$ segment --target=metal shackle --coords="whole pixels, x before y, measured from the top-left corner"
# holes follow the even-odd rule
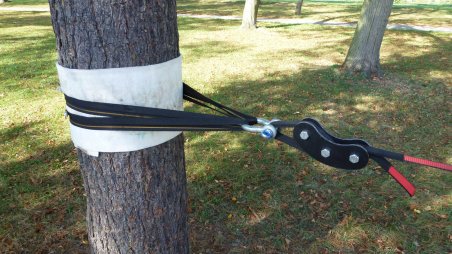
[[[250,132],[260,133],[260,136],[266,139],[274,139],[277,133],[277,128],[272,125],[271,122],[275,121],[279,121],[278,119],[274,119],[270,121],[265,119],[259,118],[257,118],[257,123],[261,125],[260,126],[250,125],[243,125],[241,126],[243,130]]]

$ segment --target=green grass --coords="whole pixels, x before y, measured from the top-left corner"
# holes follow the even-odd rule
[[[3,3],[3,5],[8,6],[23,5],[27,6],[34,5],[48,5],[48,0],[10,0],[7,2]]]
[[[361,171],[352,173],[337,170],[321,165],[303,154],[277,142],[267,142],[256,136],[245,133],[206,133],[186,133],[187,170],[189,183],[191,246],[193,253],[328,253],[332,252],[423,253],[447,253],[450,249],[452,195],[450,191],[451,175],[439,170],[397,163],[396,167],[419,188],[416,197],[410,199],[392,179],[373,164]],[[353,29],[312,26],[280,26],[262,23],[261,28],[254,31],[240,31],[238,21],[202,20],[179,18],[180,43],[184,64],[184,80],[207,95],[225,104],[257,116],[290,120],[311,116],[320,120],[328,129],[341,136],[352,136],[364,138],[376,146],[445,162],[452,163],[449,135],[451,131],[451,46],[449,34],[418,32],[387,31],[382,47],[381,62],[386,73],[384,79],[370,81],[357,77],[344,76],[337,70],[344,58],[353,33]],[[83,252],[87,249],[84,215],[85,204],[77,160],[69,136],[67,119],[63,118],[64,103],[62,95],[56,91],[58,83],[54,64],[56,57],[53,33],[47,13],[0,12],[0,138],[0,251],[17,253]],[[198,110],[187,103],[186,110]]]
[[[315,2],[305,1],[301,16],[295,15],[295,2],[271,1],[262,1],[258,14],[258,18],[299,18],[319,21],[342,22],[358,22],[362,1],[359,3],[354,2],[345,4],[341,3],[320,2]],[[452,5],[394,5],[389,23],[400,24],[438,26],[450,26],[450,21],[452,18]],[[178,13],[193,14],[202,14],[233,16],[242,16],[244,1],[226,0],[219,1],[209,0],[180,0],[178,3]]]
[[[330,1],[326,0],[318,1],[305,1],[301,16],[294,15],[295,11],[296,0],[281,1],[279,0],[262,0],[259,9],[258,18],[299,18],[318,21],[341,22],[357,22],[361,9],[362,1]],[[450,26],[450,20],[452,20],[452,5],[446,2],[435,4],[418,3],[416,4],[408,4],[403,2],[394,4],[389,22],[391,24],[425,25],[426,26]],[[236,0],[177,0],[178,9],[178,13],[184,14],[236,16],[241,16],[243,11],[244,1]],[[2,5],[6,7],[12,6],[17,7],[48,7],[48,0],[13,0]]]

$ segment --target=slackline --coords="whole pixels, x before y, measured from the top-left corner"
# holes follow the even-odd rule
[[[348,170],[356,170],[364,168],[370,160],[374,161],[393,177],[412,197],[415,192],[415,188],[387,159],[391,159],[452,171],[452,165],[442,163],[414,157],[399,153],[373,147],[366,141],[359,139],[344,139],[336,137],[327,132],[319,122],[309,117],[299,121],[283,121],[276,119],[270,121],[249,115],[221,104],[203,95],[184,83],[183,88],[183,99],[218,113],[216,114],[209,114],[117,104],[93,102],[76,99],[65,95],[66,105],[70,108],[79,112],[94,115],[94,117],[82,116],[67,112],[72,125],[82,128],[96,130],[135,131],[244,131],[260,133],[261,136],[267,139],[275,139],[306,153],[321,163],[337,168]],[[283,133],[283,129],[293,128],[291,136]]]

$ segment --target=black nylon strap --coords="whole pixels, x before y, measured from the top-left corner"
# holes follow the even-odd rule
[[[405,160],[404,159],[404,155],[400,153],[393,152],[377,148],[369,146],[369,147],[366,148],[369,153],[369,154],[380,157],[384,157],[393,159],[401,161]]]
[[[292,138],[282,133],[278,132],[278,133],[275,138],[275,139],[280,141],[288,145],[292,146],[292,147],[301,151],[303,151],[303,148]]]
[[[205,131],[209,130],[226,131],[235,131],[242,130],[241,125],[244,124],[244,120],[236,118],[224,117],[219,117],[215,119],[208,118],[204,119],[184,118],[147,118],[125,117],[85,117],[69,113],[71,123],[76,126],[87,129],[102,130],[106,130],[153,131]]]
[[[224,131],[234,131],[241,130],[240,126],[245,124],[252,125],[257,123],[257,118],[237,111],[212,100],[203,95],[184,83],[183,86],[183,98],[188,101],[215,111],[223,115],[223,116],[164,109],[143,107],[137,106],[107,103],[92,102],[81,100],[65,95],[67,107],[83,113],[105,117],[90,117],[77,115],[68,113],[72,124],[82,128],[101,130],[122,130],[126,131],[141,130],[164,131],[183,131],[188,130],[197,131],[207,131],[211,130]]]
[[[239,117],[247,120],[250,121],[250,124],[254,124],[258,122],[257,121],[256,117],[255,117],[245,114],[214,101],[195,90],[185,83],[183,83],[183,87],[184,99],[191,98],[205,103],[210,104],[224,111],[225,116],[226,115]]]

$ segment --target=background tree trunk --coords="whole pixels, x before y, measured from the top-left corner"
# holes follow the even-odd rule
[[[187,200],[183,145],[183,135],[179,136],[163,144],[139,151],[118,153],[100,153],[100,157],[92,157],[79,150],[78,154],[87,197],[87,215],[88,235],[91,251],[95,253],[189,253],[187,218]],[[178,57],[179,53],[176,8],[176,0],[160,1],[156,0],[140,1],[129,1],[107,0],[103,1],[49,0],[53,25],[59,57],[59,64],[67,68],[88,69],[139,66],[161,63]]]
[[[302,8],[303,2],[303,0],[298,0],[296,6],[296,15],[301,15]]]
[[[343,66],[346,71],[354,73],[362,73],[368,78],[381,75],[380,64],[380,49],[386,27],[391,11],[393,3],[393,0],[365,0],[362,9],[361,14],[353,39]]]
[[[257,28],[257,19],[258,9],[260,4],[260,0],[246,0],[243,13],[242,22],[241,27],[247,29],[252,29]]]

